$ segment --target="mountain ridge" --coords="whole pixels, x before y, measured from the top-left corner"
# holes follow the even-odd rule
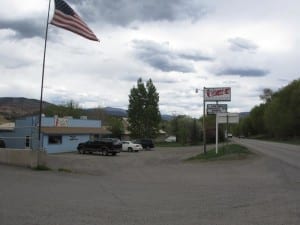
[[[31,99],[22,97],[0,97],[0,114],[7,120],[13,120],[21,117],[33,115],[39,113],[40,107],[40,101],[35,99]],[[46,107],[54,104],[43,101],[43,107]]]
[[[0,116],[2,116],[4,120],[10,121],[23,117],[37,114],[39,113],[40,105],[40,101],[36,99],[32,99],[23,97],[0,97]],[[127,110],[115,107],[104,107],[103,109],[105,113],[111,116],[122,117],[127,117],[128,115]],[[56,105],[56,104],[43,101],[43,108],[53,105],[51,106]],[[173,118],[172,116],[168,115],[162,115],[162,119],[165,120],[169,120]],[[89,108],[87,109],[82,109],[86,112],[95,110],[97,108]],[[0,120],[1,122],[1,117]]]
[[[39,113],[40,104],[40,100],[21,97],[0,97],[0,121],[11,121],[26,116],[35,115]],[[111,116],[122,117],[127,117],[128,115],[127,110],[121,108],[113,107],[104,107],[103,109],[106,114]],[[175,116],[164,114],[161,115],[163,121],[168,121],[172,120]],[[50,106],[56,105],[56,104],[43,101],[43,108]],[[241,112],[240,117],[242,118],[248,115],[250,112]],[[82,109],[86,112],[95,110],[98,108],[89,108],[87,109]]]

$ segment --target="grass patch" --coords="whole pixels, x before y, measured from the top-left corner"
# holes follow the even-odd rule
[[[248,155],[253,154],[253,153],[249,151],[246,147],[236,144],[227,144],[229,145],[221,146],[218,150],[218,154],[216,154],[215,148],[208,150],[206,154],[202,153],[187,159],[186,161],[197,161],[195,160],[201,161],[205,161],[224,160],[232,160],[245,159]]]
[[[37,166],[32,168],[33,170],[40,171],[48,171],[52,169],[44,165],[39,165]]]
[[[63,168],[59,168],[58,171],[61,172],[71,173],[72,171],[69,169]]]

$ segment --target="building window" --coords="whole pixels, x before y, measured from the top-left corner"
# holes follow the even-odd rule
[[[25,143],[25,147],[28,148],[30,147],[30,136],[26,136]]]
[[[52,136],[48,136],[48,144],[62,144],[62,136],[60,135],[50,135]]]
[[[91,134],[90,136],[90,140],[93,141],[99,140],[100,136],[99,134]]]

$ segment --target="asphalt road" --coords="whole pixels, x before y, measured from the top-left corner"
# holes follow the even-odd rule
[[[241,225],[296,225],[300,224],[300,173],[299,168],[286,161],[258,153],[245,160],[202,163],[189,163],[181,160],[201,152],[201,147],[188,148],[163,148],[145,152],[133,153],[122,153],[116,157],[70,154],[53,155],[49,157],[49,165],[54,171],[34,171],[27,169],[0,165],[0,225],[132,225]],[[72,173],[58,172],[59,168],[70,169]]]
[[[295,145],[279,143],[267,141],[260,141],[252,139],[244,139],[234,138],[234,142],[241,144],[251,149],[264,154],[273,158],[279,159],[280,160],[293,166],[300,168],[300,147],[299,145]]]

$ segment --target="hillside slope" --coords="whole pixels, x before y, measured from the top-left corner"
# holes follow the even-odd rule
[[[29,99],[21,97],[16,98],[12,97],[3,97],[1,98],[0,99],[0,115],[6,120],[13,120],[20,117],[31,115],[39,113],[40,103],[40,101],[35,99]],[[52,105],[51,104],[47,102],[43,102],[43,107],[48,107],[46,106]]]

